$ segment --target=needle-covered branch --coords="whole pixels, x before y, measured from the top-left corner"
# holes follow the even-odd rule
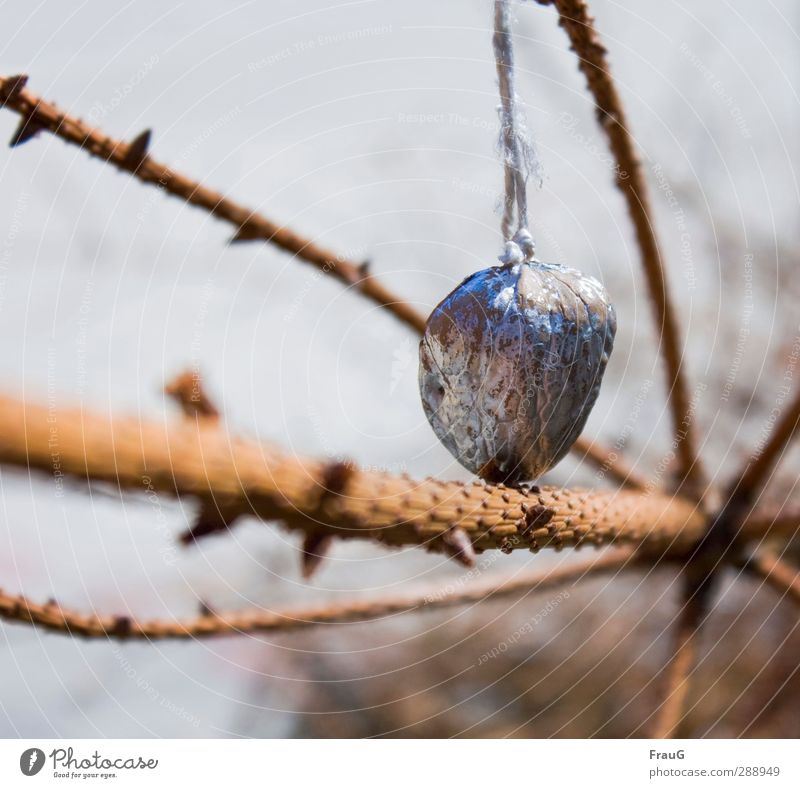
[[[579,58],[579,66],[595,102],[598,121],[607,138],[617,165],[617,184],[625,199],[634,227],[660,339],[660,349],[666,365],[668,395],[682,476],[695,492],[700,492],[703,476],[698,453],[687,383],[682,368],[681,338],[675,311],[668,289],[661,252],[651,214],[646,180],[635,147],[621,99],[608,64],[606,52],[594,27],[594,21],[584,0],[537,0],[544,5],[553,4],[559,13],[559,23],[568,35],[572,49]]]
[[[267,445],[227,434],[212,423],[183,421],[173,424],[108,417],[83,410],[59,410],[0,396],[0,462],[56,474],[112,483],[121,489],[153,492],[193,498],[205,509],[219,512],[219,522],[204,525],[206,532],[226,527],[243,514],[281,522],[291,529],[341,538],[371,539],[392,546],[420,545],[450,554],[468,564],[472,562],[473,551],[554,548],[587,545],[625,544],[659,552],[688,550],[703,534],[705,519],[693,504],[679,497],[623,491],[585,491],[554,488],[511,489],[498,485],[422,480],[300,458]]]
[[[78,146],[93,156],[131,174],[140,181],[151,184],[230,223],[235,229],[234,241],[257,240],[269,242],[351,287],[389,311],[420,333],[424,327],[425,317],[369,274],[366,265],[347,260],[284,226],[250,209],[157,161],[149,155],[150,131],[146,131],[131,142],[117,140],[79,119],[62,112],[56,106],[25,89],[26,76],[0,77],[0,104],[22,116],[18,129],[11,141],[12,146],[23,143],[41,131],[47,131],[67,142]]]
[[[544,572],[527,573],[517,578],[488,584],[466,583],[463,588],[448,588],[414,596],[349,602],[302,610],[276,612],[258,609],[233,612],[215,612],[206,608],[200,616],[185,620],[167,619],[140,620],[126,615],[107,615],[79,612],[63,608],[55,602],[35,603],[20,595],[13,595],[0,591],[0,619],[32,625],[47,630],[85,638],[141,639],[189,639],[237,635],[249,633],[277,633],[309,628],[315,626],[375,621],[407,612],[426,612],[529,593],[535,593],[578,583],[582,581],[637,565],[629,549],[620,549],[594,558]]]

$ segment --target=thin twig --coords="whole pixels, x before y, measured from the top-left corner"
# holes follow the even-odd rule
[[[743,542],[750,539],[763,538],[768,533],[777,534],[776,523],[765,523],[757,517],[751,519],[751,510],[759,490],[763,489],[769,474],[783,455],[784,450],[796,433],[800,420],[800,391],[774,426],[765,443],[752,456],[741,472],[730,485],[727,497],[717,515],[711,522],[704,550],[710,559],[717,562],[726,557],[729,550],[739,551]],[[763,531],[754,530],[756,525],[762,525]],[[734,561],[739,556],[734,554]],[[785,519],[782,524],[787,525]]]
[[[680,475],[694,495],[701,492],[703,479],[686,380],[683,371],[680,333],[663,268],[663,261],[650,211],[647,186],[640,160],[636,152],[623,106],[606,58],[606,52],[594,27],[594,21],[584,0],[537,0],[543,5],[554,4],[559,14],[559,24],[567,34],[596,105],[598,121],[608,140],[617,165],[617,185],[623,194],[633,223],[658,330],[661,338],[660,347],[666,366],[668,395],[677,445],[676,453],[680,466]]]
[[[659,552],[689,550],[703,534],[706,520],[696,506],[680,497],[620,490],[586,491],[553,488],[515,489],[481,484],[422,480],[296,457],[264,444],[230,436],[216,426],[186,421],[174,424],[104,416],[87,410],[66,410],[0,397],[0,462],[45,471],[59,483],[64,476],[110,482],[124,489],[190,497],[223,513],[228,524],[243,514],[280,522],[303,533],[327,533],[337,537],[371,539],[393,546],[418,545],[452,554],[455,545],[463,551],[465,540],[453,538],[460,531],[474,549],[531,549],[628,544]]]
[[[425,317],[370,275],[365,265],[344,259],[310,240],[155,160],[148,154],[149,130],[130,143],[112,138],[96,128],[59,110],[55,105],[44,100],[24,88],[24,77],[0,77],[0,104],[22,115],[21,125],[11,144],[18,144],[39,131],[47,131],[67,142],[79,146],[89,154],[131,174],[142,182],[152,184],[196,207],[201,208],[230,223],[236,230],[233,241],[258,240],[269,242],[311,264],[325,274],[332,276],[388,310],[403,322],[420,332],[424,329]]]
[[[672,738],[676,736],[686,708],[686,701],[690,684],[689,679],[696,661],[698,637],[698,633],[702,618],[702,604],[696,596],[687,600],[681,610],[673,634],[672,655],[665,669],[666,678],[664,698],[659,707],[653,733],[654,738]]]
[[[623,486],[631,489],[642,490],[646,489],[648,483],[646,479],[635,471],[617,456],[612,461],[609,449],[584,438],[579,438],[572,447],[573,451],[596,466],[604,476],[609,476]]]
[[[800,390],[796,395],[772,429],[766,442],[749,460],[731,487],[731,500],[746,508],[752,501],[757,492],[762,489],[770,473],[782,457],[784,450],[797,433],[800,422]]]
[[[85,614],[63,608],[54,602],[43,604],[34,603],[23,596],[11,595],[0,591],[0,619],[28,624],[59,633],[88,638],[143,639],[183,639],[226,636],[248,633],[283,632],[316,626],[371,621],[407,612],[433,611],[445,608],[497,599],[513,595],[538,592],[579,582],[603,574],[620,571],[635,564],[630,550],[622,549],[592,559],[545,572],[529,573],[516,579],[455,590],[450,588],[410,597],[351,602],[304,610],[277,612],[263,610],[217,613],[206,607],[200,616],[185,620],[140,620],[127,616]]]
[[[761,539],[768,537],[780,537],[786,539],[791,539],[800,535],[800,507],[792,506],[788,507],[759,509],[745,520],[737,537],[742,541]]]
[[[787,597],[797,604],[800,604],[800,571],[770,550],[760,550],[753,556],[743,563],[743,568],[749,573],[761,579],[774,590],[783,597]]]
[[[177,376],[165,386],[165,392],[177,402],[186,418],[208,420],[209,423],[218,423],[220,412],[206,392],[200,374],[194,371],[187,370]]]

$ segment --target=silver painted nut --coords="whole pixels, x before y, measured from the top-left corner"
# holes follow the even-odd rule
[[[612,347],[617,319],[602,284],[572,268],[534,261],[487,268],[467,278],[432,311],[420,345],[419,385],[424,411],[439,440],[464,467],[489,481],[514,484],[536,479],[562,459],[580,434],[595,402]]]

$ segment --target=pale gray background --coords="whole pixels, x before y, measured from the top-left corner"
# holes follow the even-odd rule
[[[375,273],[426,311],[466,274],[493,263],[500,249],[496,203],[500,189],[489,2],[214,3],[22,2],[2,2],[1,73],[29,72],[29,88],[123,139],[153,127],[153,155],[353,258],[371,258]],[[340,456],[393,471],[467,478],[432,437],[416,391],[416,338],[390,316],[284,253],[257,243],[228,247],[231,228],[47,136],[0,154],[0,373],[4,393],[156,419],[178,418],[160,388],[175,373],[192,365],[202,369],[231,429],[317,456]],[[699,397],[700,430],[714,473],[731,471],[757,436],[774,401],[797,324],[798,3],[597,1],[593,4],[649,175],[692,381],[709,386]],[[347,681],[368,682],[373,671],[397,671],[397,695],[403,695],[403,672],[420,633],[471,611],[454,611],[442,617],[407,617],[368,631],[362,627],[321,634],[174,644],[87,644],[13,625],[0,626],[0,736],[285,736],[302,735],[305,716],[315,711],[315,680],[338,681],[341,709],[351,708]],[[458,577],[461,570],[419,550],[395,554],[367,545],[341,545],[313,583],[300,580],[295,537],[251,521],[197,549],[179,552],[172,541],[192,513],[169,499],[116,498],[69,484],[60,497],[51,480],[2,469],[1,587],[85,609],[151,615],[193,613],[200,597],[220,608],[259,604],[269,607],[431,587]],[[516,40],[520,90],[545,172],[544,186],[530,196],[540,257],[569,264],[602,278],[618,305],[618,343],[586,434],[614,442],[628,437],[627,457],[648,475],[665,453],[668,432],[653,327],[630,228],[574,57],[552,11],[529,2],[519,8]],[[569,557],[517,555],[496,561],[490,571],[507,573]],[[557,483],[603,484],[568,458],[547,479]],[[670,206],[651,169],[659,164],[678,204]],[[17,116],[0,110],[0,140],[11,137]],[[470,710],[470,723],[494,711],[490,696]],[[722,386],[729,373],[734,383],[726,403]],[[750,291],[746,253],[753,253]]]

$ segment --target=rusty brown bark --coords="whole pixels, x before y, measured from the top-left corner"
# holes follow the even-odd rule
[[[662,255],[651,214],[647,184],[623,106],[606,57],[607,53],[594,26],[594,21],[584,0],[537,0],[543,5],[553,5],[559,13],[559,24],[566,33],[595,103],[598,123],[606,136],[617,166],[616,184],[623,194],[634,229],[660,340],[659,345],[666,368],[668,398],[671,412],[681,476],[690,492],[700,495],[704,479],[698,452],[688,387],[682,367],[682,343],[675,309],[668,290]]]
[[[355,601],[302,610],[276,612],[251,609],[239,612],[216,612],[206,609],[200,616],[183,620],[162,619],[140,620],[129,616],[88,614],[64,608],[54,602],[39,604],[21,596],[0,591],[0,618],[9,621],[30,624],[46,630],[87,638],[144,639],[189,639],[238,635],[248,633],[278,633],[324,625],[375,621],[406,612],[427,612],[527,593],[535,593],[579,582],[637,565],[631,556],[631,550],[619,549],[597,557],[545,572],[528,573],[515,579],[488,584],[468,584],[465,588],[456,590],[448,589],[408,597]]]
[[[290,229],[254,211],[153,159],[148,152],[149,130],[130,143],[115,139],[100,130],[60,110],[56,106],[25,89],[25,77],[0,77],[0,104],[23,117],[12,144],[18,144],[39,131],[47,131],[67,142],[78,146],[90,155],[131,174],[142,182],[151,184],[230,223],[235,229],[234,241],[257,240],[269,242],[331,276],[383,307],[419,333],[423,330],[426,318],[385,286],[375,277],[370,275],[365,264],[347,260]]]
[[[749,506],[755,496],[767,484],[769,475],[781,458],[785,449],[796,436],[800,422],[800,392],[797,392],[772,429],[763,445],[750,458],[731,487],[731,501],[743,507]]]
[[[759,509],[747,518],[743,524],[738,534],[739,539],[743,542],[770,537],[789,539],[794,538],[800,534],[800,509],[796,505],[777,509],[769,508]]]
[[[778,594],[789,599],[796,604],[800,604],[800,571],[772,551],[764,549],[759,551],[744,564],[744,568],[751,574],[761,579]]]
[[[699,633],[703,611],[703,599],[699,596],[686,599],[676,622],[672,641],[671,656],[665,670],[665,688],[662,702],[657,712],[653,736],[664,739],[677,737],[685,712],[690,686],[690,677],[696,662]]]
[[[475,549],[532,549],[625,544],[659,552],[688,550],[703,533],[705,520],[693,503],[677,497],[628,491],[586,491],[552,488],[523,490],[473,483],[447,482],[431,479],[417,481],[407,477],[352,469],[338,489],[330,489],[330,463],[300,458],[267,445],[232,436],[205,421],[170,424],[107,417],[84,410],[62,410],[0,397],[0,462],[52,473],[105,481],[124,489],[191,497],[225,512],[228,522],[244,514],[281,522],[290,528],[307,533],[326,533],[339,538],[367,538],[392,546],[417,545],[449,552],[449,536],[455,531],[465,534]]]

